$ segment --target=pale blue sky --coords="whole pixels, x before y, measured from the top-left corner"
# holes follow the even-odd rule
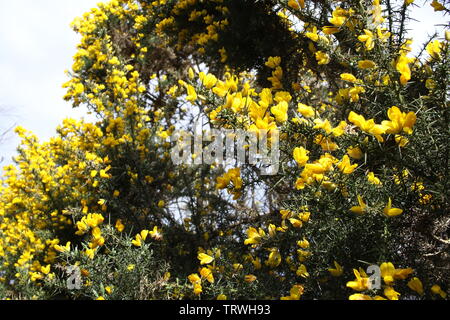
[[[86,110],[82,108],[72,109],[70,104],[63,100],[64,90],[61,86],[67,79],[64,70],[70,69],[79,37],[73,32],[69,26],[73,19],[96,5],[99,0],[22,0],[18,1],[0,0],[0,108],[7,111],[0,114],[0,131],[15,124],[20,125],[34,132],[41,140],[45,140],[54,135],[56,126],[66,117],[74,117],[79,118],[85,114]],[[447,20],[433,13],[433,9],[427,4],[423,9],[414,11],[413,17],[420,21],[413,24],[413,30],[410,35],[415,40],[414,49],[427,38],[427,34],[433,33],[435,29],[434,24],[443,23]],[[0,166],[12,163],[10,159],[15,153],[18,140],[13,134],[9,134],[8,139],[0,144],[0,156],[6,157]],[[415,0],[418,4],[423,2]]]

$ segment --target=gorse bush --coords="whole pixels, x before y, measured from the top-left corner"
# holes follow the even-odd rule
[[[450,31],[432,36],[415,55],[407,32],[414,0],[397,1],[221,0],[191,0],[175,1],[113,0],[96,7],[73,22],[73,29],[82,36],[66,88],[65,98],[75,106],[86,105],[97,119],[96,123],[67,119],[58,127],[56,136],[45,143],[21,127],[15,130],[22,139],[14,165],[5,167],[0,188],[0,295],[4,298],[29,299],[445,299],[450,286],[449,119]],[[261,175],[261,164],[241,163],[226,166],[198,161],[177,165],[170,159],[178,131],[194,132],[199,119],[203,129],[239,129],[254,133],[267,129],[270,144],[279,133],[279,171],[271,175]],[[450,1],[425,3],[440,15],[450,12]],[[381,284],[376,286],[370,269],[379,265]],[[192,154],[192,158],[201,160],[202,154]]]

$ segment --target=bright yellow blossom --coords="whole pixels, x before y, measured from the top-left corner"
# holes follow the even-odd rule
[[[357,199],[359,204],[358,206],[354,206],[350,208],[350,212],[351,210],[352,212],[360,215],[364,213],[367,207],[367,206],[364,202],[361,196],[359,195],[358,194]]]
[[[71,242],[69,242],[71,241],[67,242],[65,246],[61,246],[56,244],[54,247],[56,251],[61,252],[69,252],[70,250],[70,246]]]
[[[355,269],[353,270],[356,277],[357,278],[353,281],[351,281],[347,282],[346,286],[351,288],[357,291],[363,291],[368,289],[369,287],[369,279],[366,274],[361,275],[361,273],[357,270]]]
[[[244,242],[245,245],[252,244],[259,244],[261,240],[262,237],[265,236],[265,232],[261,229],[257,230],[256,228],[250,227],[247,231],[247,235],[248,237]]]
[[[204,253],[199,253],[197,258],[200,260],[200,264],[203,265],[205,264],[209,264],[214,261],[214,257],[211,256]]]
[[[208,268],[203,268],[200,270],[200,274],[202,278],[207,280],[208,282],[213,283],[214,283],[214,279],[212,271]]]
[[[345,174],[349,174],[353,173],[358,164],[354,164],[352,165],[348,156],[346,155],[345,154],[341,161],[337,165],[341,172]]]
[[[304,288],[302,285],[296,284],[290,290],[290,296],[281,297],[281,300],[299,300],[303,294],[304,292]]]
[[[295,148],[293,153],[294,159],[297,163],[299,166],[303,166],[308,162],[309,158],[308,153],[309,155],[309,151],[302,147],[298,147],[296,148]]]
[[[399,215],[402,214],[403,210],[398,208],[393,208],[391,207],[392,203],[392,201],[390,197],[389,198],[388,202],[386,206],[383,210],[384,215],[387,217],[394,217]]]
[[[300,8],[303,9],[305,8],[305,4],[304,0],[289,0],[288,2],[288,6],[294,9],[299,10]]]
[[[407,284],[410,289],[416,292],[421,295],[425,294],[424,293],[423,285],[419,278],[415,277],[411,279]]]
[[[340,264],[335,261],[334,260],[334,264],[335,268],[328,268],[328,270],[332,276],[337,277],[342,276],[343,272],[343,268]]]
[[[370,69],[375,67],[376,65],[373,61],[369,60],[361,60],[359,61],[358,62],[358,68],[363,69]]]
[[[442,290],[440,286],[435,284],[431,288],[431,292],[436,295],[438,295],[443,299],[445,299],[447,297],[447,293],[446,292]]]
[[[315,54],[315,57],[317,61],[318,65],[325,65],[329,63],[330,61],[330,56],[328,54],[321,51],[317,51]]]
[[[433,0],[431,4],[430,4],[434,9],[434,11],[444,11],[446,9],[439,1],[435,0]]]
[[[125,225],[123,224],[121,219],[119,219],[116,221],[115,228],[120,232],[121,232],[125,229]]]

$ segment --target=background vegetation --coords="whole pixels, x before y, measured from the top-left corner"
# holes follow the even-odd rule
[[[450,286],[449,143],[449,31],[431,37],[416,57],[411,52],[411,40],[406,37],[412,0],[399,1],[241,0],[176,1],[114,0],[100,5],[73,22],[73,29],[82,36],[65,89],[74,107],[85,103],[98,120],[94,123],[68,119],[57,128],[57,136],[44,143],[23,128],[15,129],[22,139],[14,165],[5,167],[0,186],[0,298],[22,299],[445,299]],[[200,164],[173,165],[170,138],[179,129],[192,132],[197,119],[202,119],[204,128],[280,130],[280,171],[274,176],[261,176],[260,165],[240,164],[225,166]],[[382,286],[378,289],[372,288],[366,270],[369,265],[381,266]],[[71,291],[67,285],[71,265],[80,268],[81,288]],[[450,1],[426,1],[439,14],[450,12]]]

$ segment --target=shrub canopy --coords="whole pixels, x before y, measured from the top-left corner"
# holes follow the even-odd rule
[[[73,22],[73,28],[81,37],[64,98],[76,106],[87,105],[97,122],[67,119],[58,127],[56,136],[45,143],[23,128],[15,129],[22,139],[14,165],[5,167],[0,187],[0,296],[12,298],[129,299],[444,299],[450,287],[449,122],[450,31],[432,36],[417,53],[412,52],[407,30],[415,4],[412,0],[398,1],[224,0],[112,0],[91,10]],[[181,131],[194,132],[199,119],[203,129],[268,130],[270,143],[279,131],[279,171],[274,175],[261,175],[261,164],[241,163],[226,166],[201,162],[174,164],[171,158],[174,136]],[[71,291],[66,282],[74,265],[81,280],[79,289]],[[449,14],[450,2],[426,1],[439,14]],[[380,266],[381,286],[373,286],[369,266]]]

